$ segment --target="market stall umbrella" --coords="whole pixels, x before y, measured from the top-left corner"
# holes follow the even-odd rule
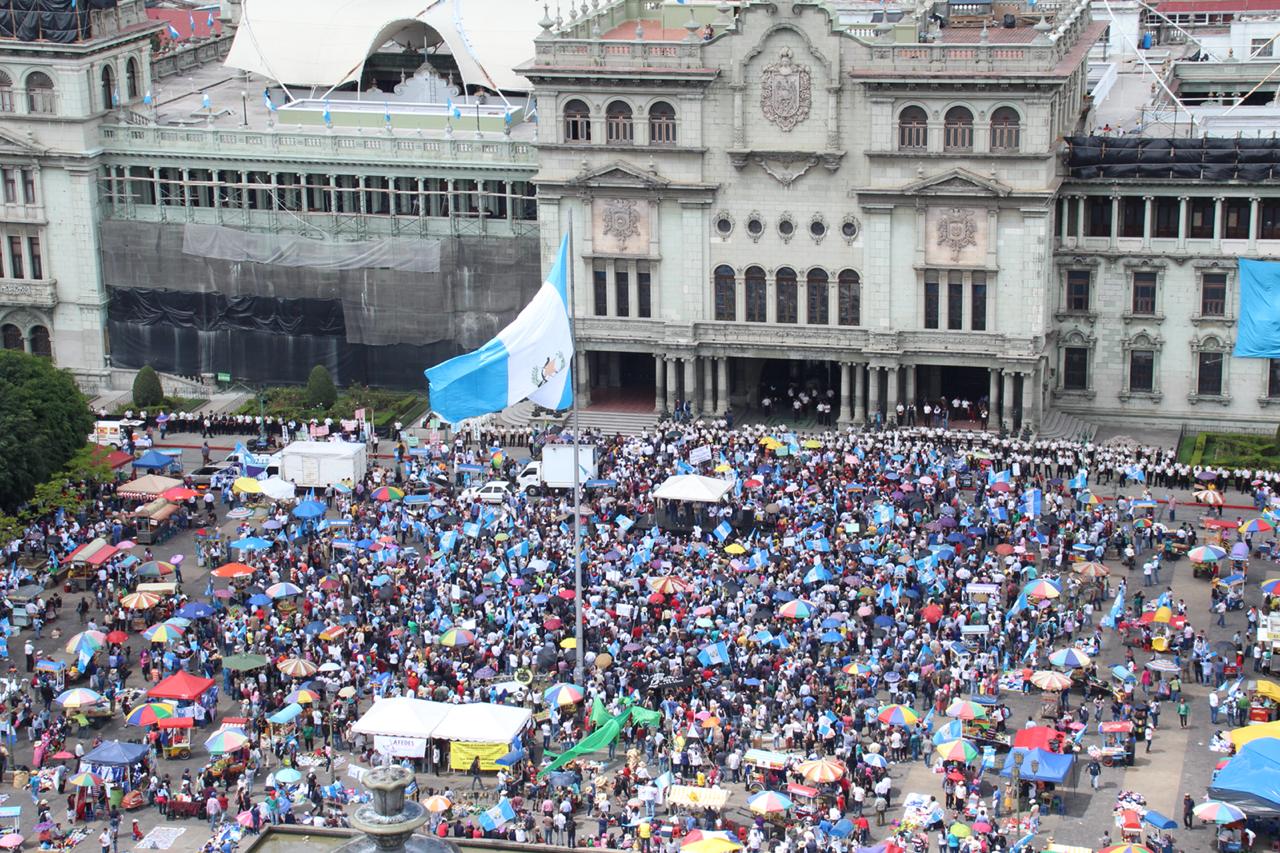
[[[287,695],[284,701],[287,703],[306,704],[311,704],[318,701],[322,698],[320,694],[312,689],[300,688],[293,691]]]
[[[132,610],[144,610],[149,609],[157,605],[160,600],[160,596],[154,593],[148,592],[136,592],[125,595],[121,600],[121,604],[125,609]]]
[[[403,499],[405,494],[402,490],[396,487],[385,485],[373,490],[370,494],[370,498],[375,501],[382,502],[397,501]]]
[[[16,833],[7,833],[0,837],[0,848],[13,849],[21,847],[24,841],[24,837],[20,834]]]
[[[246,494],[261,494],[263,490],[260,482],[256,479],[248,477],[240,477],[233,481],[232,488],[234,492]]]
[[[250,551],[266,550],[270,548],[272,543],[264,538],[254,536],[250,536],[229,543],[228,547],[233,550]]]
[[[810,617],[813,612],[813,608],[810,603],[802,599],[797,599],[786,602],[778,608],[778,615],[785,618],[798,619],[805,619]]]
[[[1069,676],[1052,670],[1038,670],[1032,673],[1031,680],[1033,685],[1048,691],[1059,691],[1067,689],[1071,686],[1072,680]]]
[[[189,602],[179,609],[175,615],[190,619],[196,619],[205,618],[212,615],[217,612],[212,606],[204,602]]]
[[[105,635],[107,643],[121,644],[127,641],[130,636],[125,632],[117,629],[110,632]]]
[[[316,664],[308,660],[294,657],[280,661],[277,665],[277,669],[285,675],[296,678],[305,678],[315,674],[318,668]]]
[[[669,575],[648,578],[646,583],[653,592],[666,595],[689,592],[693,587],[690,582],[681,578]]]
[[[136,573],[139,577],[152,578],[164,577],[175,573],[175,566],[169,562],[156,560],[152,560],[141,564],[137,569]]]
[[[86,630],[73,635],[68,641],[65,647],[66,652],[72,654],[78,654],[83,651],[93,652],[107,643],[107,635],[100,631],[94,630]]]
[[[1269,532],[1274,529],[1273,525],[1268,521],[1262,518],[1255,518],[1240,525],[1239,530],[1242,534],[1252,534]]]
[[[247,518],[253,515],[253,510],[247,507],[235,507],[227,512],[226,518],[230,520],[238,520]]]
[[[469,646],[473,644],[476,638],[474,633],[465,629],[459,628],[451,628],[443,633],[440,637],[439,644],[446,647]]]
[[[294,768],[290,767],[285,767],[275,772],[274,777],[277,782],[284,784],[293,784],[299,782],[302,778],[302,774]]]
[[[1152,849],[1140,844],[1120,844],[1101,849],[1098,853],[1153,853]]]
[[[240,731],[233,729],[222,729],[209,737],[204,744],[205,748],[212,754],[233,752],[244,747],[249,741],[248,737]]]
[[[978,758],[979,752],[969,741],[962,739],[955,739],[938,744],[935,748],[936,752],[943,761],[959,761],[967,764],[972,762]]]
[[[987,711],[985,707],[972,701],[963,699],[954,699],[945,710],[945,715],[962,720],[978,720],[987,718]]]
[[[142,637],[152,643],[167,643],[176,641],[184,635],[185,631],[177,626],[165,622],[150,626],[142,632]]]
[[[326,628],[317,636],[324,641],[332,641],[342,638],[347,632],[346,627],[341,625],[334,625]]]
[[[126,725],[141,726],[147,726],[154,725],[163,719],[170,719],[176,717],[176,705],[168,702],[151,702],[134,707],[125,719]]]
[[[1225,499],[1221,493],[1212,489],[1206,489],[1194,492],[1194,498],[1200,503],[1213,506],[1220,506],[1225,503]]]
[[[273,599],[295,596],[302,594],[302,589],[293,583],[285,582],[279,582],[266,588],[265,593]]]
[[[1075,564],[1074,570],[1083,577],[1094,578],[1106,577],[1110,574],[1110,570],[1104,564],[1092,561]]]
[[[1227,552],[1223,549],[1212,545],[1202,545],[1191,549],[1187,554],[1189,561],[1202,563],[1215,562],[1224,558]]]
[[[442,795],[433,795],[422,801],[422,805],[427,811],[438,814],[446,811],[453,805],[449,798]]]
[[[1090,662],[1090,657],[1080,650],[1073,648],[1058,649],[1049,655],[1049,662],[1055,666],[1074,669],[1088,666]]]
[[[184,486],[178,486],[166,490],[160,494],[162,498],[174,503],[181,503],[199,496],[199,492]]]
[[[87,688],[78,687],[69,689],[59,694],[54,701],[63,707],[69,709],[78,709],[98,703],[103,699],[102,695]]]
[[[550,704],[562,707],[578,703],[583,699],[585,694],[582,687],[571,683],[556,683],[544,691],[544,699]]]
[[[837,781],[844,776],[847,771],[845,764],[837,759],[829,757],[825,757],[802,762],[795,767],[805,780],[814,783],[828,783]]]
[[[211,574],[220,578],[228,579],[251,575],[255,572],[254,568],[241,562],[229,562],[212,571]]]
[[[303,519],[313,519],[324,515],[327,508],[323,502],[312,500],[303,500],[293,509],[292,513],[295,517]]]
[[[706,837],[690,842],[682,844],[680,850],[684,853],[730,853],[742,849],[743,845],[727,836],[723,837],[716,836]]]
[[[1240,808],[1225,802],[1211,800],[1197,805],[1193,809],[1193,813],[1198,819],[1221,825],[1229,824],[1244,820],[1246,815]]]
[[[103,783],[103,778],[93,773],[87,771],[78,773],[67,779],[67,783],[75,787],[87,788],[101,786]]]
[[[1061,594],[1061,588],[1056,584],[1046,579],[1040,579],[1034,580],[1024,586],[1023,593],[1029,598],[1051,599],[1058,598]]]
[[[1263,593],[1272,596],[1280,596],[1280,578],[1277,578],[1265,581],[1260,585]]]
[[[766,790],[749,797],[747,803],[749,810],[758,814],[774,814],[786,812],[793,808],[792,800],[784,794],[778,792]]]
[[[884,724],[904,727],[914,725],[919,722],[920,716],[911,708],[901,704],[890,704],[880,709],[877,715],[877,719]]]

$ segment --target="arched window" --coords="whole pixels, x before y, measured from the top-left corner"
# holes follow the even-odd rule
[[[9,113],[14,112],[13,87],[12,79],[7,73],[0,71],[0,112]]]
[[[860,278],[857,272],[846,268],[838,274],[838,325],[855,326],[860,325]]]
[[[573,99],[566,103],[564,109],[565,142],[589,142],[591,138],[590,111],[585,102],[578,99]]]
[[[731,321],[736,319],[736,282],[735,273],[731,266],[721,265],[715,268],[714,275],[714,305],[715,319],[721,321]]]
[[[1020,119],[1018,113],[1012,107],[1001,107],[992,112],[990,127],[990,147],[991,151],[1010,152],[1015,152],[1019,150],[1020,144]]]
[[[675,145],[677,141],[676,116],[674,108],[667,102],[659,101],[651,105],[648,112],[649,122],[649,140],[651,144]]]
[[[21,351],[25,349],[21,331],[15,324],[5,324],[0,330],[3,340],[3,348],[7,350],[14,350]]]
[[[922,151],[927,149],[928,141],[927,115],[923,109],[917,106],[910,106],[903,109],[899,115],[899,137],[898,146],[900,150],[915,151]]]
[[[113,108],[118,100],[118,94],[116,90],[114,72],[111,66],[109,65],[103,67],[101,74],[101,108],[108,110]]]
[[[794,324],[798,320],[797,297],[797,277],[795,271],[788,267],[781,267],[775,275],[776,303],[776,322]]]
[[[30,349],[31,353],[38,356],[52,359],[52,351],[50,333],[46,327],[37,325],[30,330]]]
[[[765,271],[760,266],[752,266],[747,269],[744,276],[746,300],[745,304],[746,322],[765,322],[767,318],[767,291]]]
[[[973,146],[973,115],[967,108],[958,106],[947,111],[944,118],[944,151],[971,151]]]
[[[131,101],[136,100],[140,95],[140,82],[139,67],[136,58],[130,57],[126,64],[126,88],[127,98]]]
[[[611,144],[631,144],[634,138],[634,134],[632,118],[633,114],[631,107],[623,101],[613,101],[606,107],[606,141]]]
[[[42,114],[54,114],[56,110],[56,93],[52,79],[45,73],[37,71],[30,74],[26,77],[27,104],[29,113]]]
[[[826,271],[819,269],[813,269],[808,274],[806,284],[806,309],[807,323],[811,325],[824,325],[829,324],[829,298],[828,289],[829,277]]]

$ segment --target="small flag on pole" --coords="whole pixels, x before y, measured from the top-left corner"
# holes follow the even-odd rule
[[[148,89],[145,93],[143,99],[143,103],[148,106],[153,105],[153,97],[151,91]]]
[[[209,95],[207,92],[202,94],[202,108],[206,110],[211,110],[211,100]]]
[[[331,126],[332,124],[332,119],[329,102],[327,99],[324,103],[324,109],[322,115],[322,120],[326,125]]]
[[[264,88],[263,96],[265,105],[268,110],[272,112],[276,112],[277,108],[272,101],[268,89]]]
[[[181,40],[181,34],[171,23],[167,25],[167,33],[172,41],[177,41]]]

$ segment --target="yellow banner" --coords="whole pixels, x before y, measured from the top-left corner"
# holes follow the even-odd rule
[[[451,769],[461,771],[469,771],[474,757],[479,756],[481,769],[485,771],[495,771],[501,769],[500,765],[496,764],[496,760],[507,754],[511,750],[508,743],[470,742],[454,741],[450,747],[450,763]]]

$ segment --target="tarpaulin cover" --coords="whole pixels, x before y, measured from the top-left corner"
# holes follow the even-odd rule
[[[145,469],[158,469],[167,468],[174,465],[175,461],[172,457],[156,450],[151,450],[133,461],[133,467]]]
[[[1237,357],[1252,358],[1280,358],[1280,263],[1243,259],[1239,259],[1240,309],[1237,330],[1237,340],[1233,354]]]
[[[105,741],[84,756],[82,760],[87,763],[105,766],[126,766],[134,764],[147,755],[148,747],[144,744],[140,744],[115,741]]]
[[[292,235],[254,233],[217,225],[189,224],[184,227],[183,253],[187,254],[236,262],[249,262],[282,266],[337,270],[375,268],[427,273],[438,273],[440,264],[440,241],[394,238],[346,242],[318,240]]]
[[[25,41],[50,41],[60,43],[72,43],[91,37],[91,11],[115,8],[117,0],[34,0],[0,0],[0,38],[10,38]]]
[[[1208,790],[1210,797],[1240,807],[1252,818],[1280,817],[1280,739],[1266,738],[1247,743],[1217,774]]]
[[[1080,136],[1067,138],[1066,164],[1071,177],[1078,179],[1146,179],[1223,181],[1228,180],[1262,181],[1280,176],[1280,140],[1219,138],[1174,139],[1135,137]]]
[[[1054,753],[1038,749],[1029,750],[1016,748],[1007,755],[1001,774],[1011,778],[1014,766],[1014,756],[1020,753],[1024,755],[1019,776],[1025,781],[1040,781],[1060,784],[1064,782],[1074,760],[1074,756]]]
[[[199,677],[185,671],[180,671],[166,678],[148,691],[147,696],[152,698],[167,699],[182,701],[193,701],[217,683],[212,679]]]

